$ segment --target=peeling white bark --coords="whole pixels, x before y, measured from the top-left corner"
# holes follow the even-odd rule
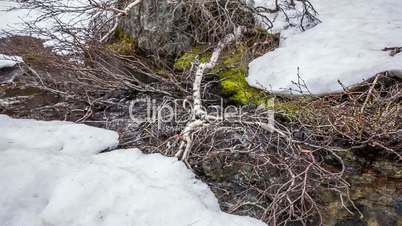
[[[240,37],[242,35],[244,28],[240,27],[236,29],[235,34],[230,34],[225,37],[224,40],[220,41],[217,46],[214,50],[211,57],[209,61],[205,63],[201,63],[197,68],[195,75],[195,79],[193,85],[193,115],[197,118],[205,118],[207,113],[202,109],[201,86],[202,81],[205,71],[212,69],[216,64],[223,49],[229,44]]]
[[[234,34],[229,34],[220,42],[214,50],[210,59],[208,62],[199,64],[196,68],[195,77],[193,84],[193,100],[192,121],[189,122],[181,133],[181,140],[178,151],[175,156],[186,163],[189,167],[187,160],[191,151],[193,140],[193,135],[198,131],[204,127],[209,126],[215,121],[219,121],[221,119],[209,114],[203,109],[201,93],[201,86],[204,74],[216,65],[222,52],[227,45],[241,37],[245,28],[239,27]],[[289,131],[282,131],[275,126],[273,117],[271,123],[267,123],[256,121],[239,121],[236,123],[258,126],[258,127],[271,133],[276,133],[285,138],[290,139]]]
[[[187,124],[185,128],[181,134],[182,140],[180,144],[179,149],[175,156],[180,159],[186,161],[187,157],[188,157],[191,150],[192,143],[192,139],[191,134],[198,129],[203,126],[207,125],[207,119],[216,119],[214,116],[208,115],[206,111],[203,109],[201,93],[201,86],[203,78],[205,72],[213,68],[216,64],[219,58],[221,53],[226,46],[237,39],[241,37],[244,29],[243,27],[238,27],[234,34],[230,34],[226,36],[223,40],[219,42],[216,48],[215,48],[209,61],[198,65],[195,74],[195,78],[193,84],[193,120]]]

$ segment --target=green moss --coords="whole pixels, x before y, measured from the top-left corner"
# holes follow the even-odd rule
[[[256,88],[252,87],[248,84],[246,79],[247,75],[247,63],[243,61],[244,56],[246,51],[246,47],[241,46],[232,51],[228,51],[224,52],[222,58],[214,69],[213,72],[219,76],[221,87],[221,92],[222,96],[229,99],[233,101],[237,104],[242,105],[252,104],[259,105],[261,104],[268,105],[270,97],[266,95],[263,91]]]
[[[244,59],[246,54],[247,47],[245,46],[239,46],[234,50],[228,50],[224,52],[222,58],[213,71],[215,73],[219,76],[221,87],[221,92],[222,96],[231,100],[240,105],[246,105],[250,104],[255,105],[264,105],[266,108],[275,110],[275,112],[279,113],[278,116],[283,116],[284,119],[292,121],[298,117],[303,101],[302,99],[286,100],[283,99],[278,101],[273,99],[274,97],[261,90],[249,85],[246,79],[247,75],[247,71],[248,61]]]
[[[249,104],[250,102],[255,103],[264,102],[260,100],[262,92],[255,88],[249,86],[246,80],[247,67],[241,64],[245,48],[239,48],[238,50],[225,52],[215,68],[211,71],[220,77],[221,91],[223,96],[230,99],[236,103],[242,105]],[[192,50],[185,53],[178,59],[176,60],[174,68],[182,71],[190,69],[192,64],[197,58],[202,63],[207,62],[211,56],[211,53],[206,53],[200,48],[193,48]]]
[[[300,101],[297,100],[293,101],[277,101],[273,102],[274,97],[269,95],[265,92],[249,85],[246,79],[249,60],[246,59],[247,53],[247,49],[253,46],[254,42],[244,42],[234,47],[228,48],[223,52],[216,66],[212,69],[211,73],[217,75],[220,81],[221,90],[220,90],[222,97],[226,98],[239,105],[265,105],[267,109],[272,109],[286,117],[286,120],[292,120],[297,118],[300,108]],[[175,62],[174,68],[182,71],[190,69],[192,64],[197,57],[203,63],[208,61],[211,55],[210,53],[205,53],[202,48],[193,48],[192,50],[185,53]],[[271,35],[267,33],[257,34],[264,37]]]
[[[230,99],[236,103],[241,105],[252,104],[258,104],[256,105],[262,104],[267,101],[268,101],[268,97],[261,91],[253,87],[249,86],[246,80],[246,72],[245,68],[237,67],[229,68],[224,70],[218,74],[220,78],[221,88],[221,92],[222,96]]]
[[[127,33],[122,30],[121,28],[117,28],[115,32],[115,34],[114,38],[112,42],[106,45],[106,47],[115,52],[124,55],[131,55],[134,53],[136,44],[134,39]]]
[[[193,48],[193,49],[187,52],[186,52],[179,58],[175,61],[174,68],[177,70],[183,71],[188,70],[190,69],[193,62],[198,58],[198,60],[202,63],[204,63],[208,61],[211,55],[210,53],[203,53],[202,49],[198,48]]]
[[[242,63],[242,61],[243,55],[246,50],[242,48],[239,50],[236,51],[238,52],[231,53],[228,55],[223,57],[223,65],[236,65],[245,66]]]
[[[277,115],[282,116],[287,120],[290,121],[296,120],[301,110],[301,106],[303,106],[303,100],[301,99],[296,99],[298,100],[290,101],[275,101],[274,109],[277,114]]]

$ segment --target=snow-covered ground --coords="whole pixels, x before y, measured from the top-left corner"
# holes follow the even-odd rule
[[[382,50],[386,47],[402,47],[402,0],[396,0],[312,0],[311,2],[319,13],[318,18],[323,22],[304,32],[285,32],[278,49],[252,61],[249,66],[249,74],[248,81],[252,86],[263,87],[270,91],[278,93],[292,93],[291,89],[298,90],[297,86],[292,82],[298,82],[298,73],[305,82],[310,92],[314,94],[320,94],[334,92],[342,90],[342,86],[338,83],[338,79],[346,87],[360,82],[386,70],[402,70],[402,53],[390,56],[388,52]],[[277,26],[281,29],[284,25],[278,21]],[[263,4],[265,1],[256,1],[257,4]]]
[[[65,24],[70,28],[74,28],[73,30],[79,30],[82,28],[87,28],[91,19],[90,11],[80,12],[72,12],[75,10],[82,10],[88,6],[89,1],[85,0],[64,0],[47,2],[55,8],[65,9],[67,6],[70,7],[70,12],[61,13],[59,12],[55,13],[48,10],[47,14],[56,14],[53,19],[48,17],[44,18],[41,18],[46,14],[43,9],[36,8],[34,9],[27,9],[25,5],[21,2],[17,2],[16,0],[0,0],[0,38],[10,34],[15,35],[27,35],[43,39],[45,47],[57,47],[62,41],[67,41],[71,42],[73,38],[68,32],[60,31],[60,22]],[[67,49],[59,49],[55,48],[54,51],[62,55],[71,53],[71,51]],[[29,23],[31,27],[33,23],[36,30],[46,31],[48,34],[40,32],[34,32],[26,26]],[[78,32],[77,35],[78,36],[82,34]],[[36,21],[39,17],[40,21]]]
[[[13,119],[4,115],[0,116],[0,226],[19,226],[23,225],[38,226],[109,226],[113,225],[124,226],[224,226],[267,226],[254,218],[231,215],[221,212],[217,200],[207,186],[194,178],[193,174],[180,162],[173,158],[164,157],[158,154],[146,155],[137,150],[116,150],[111,152],[96,154],[106,149],[115,147],[119,139],[115,132],[67,122],[44,122],[32,120]]]
[[[301,23],[302,17],[303,15],[304,5],[297,1],[295,1],[295,6],[289,6],[290,0],[277,0],[280,8],[277,12],[262,13],[263,16],[269,19],[272,23],[272,28],[270,28],[271,33],[276,33],[281,32],[281,36],[284,37],[303,30],[315,25],[320,21],[312,21],[306,18],[303,19],[303,23]],[[275,5],[275,0],[251,0],[250,5],[256,7],[262,7],[267,9],[274,10],[276,6]],[[256,21],[259,21],[261,26],[268,29],[267,25],[263,22],[266,20],[262,17],[258,17]],[[299,25],[303,24],[303,28]]]
[[[22,23],[24,18],[26,20],[29,16],[28,14],[29,12],[21,10],[9,11],[8,10],[12,8],[18,7],[18,3],[6,0],[1,0],[0,3],[0,22],[1,20],[0,27],[0,32],[9,30],[18,26]]]
[[[15,56],[10,56],[2,54],[0,54],[0,69],[8,67],[12,67],[19,63],[23,62],[23,59],[21,57]]]
[[[24,8],[22,3],[20,3],[15,0],[0,0],[0,31],[3,31],[20,34],[26,34],[24,29],[26,24],[24,23],[33,22],[39,17],[43,15],[43,12],[39,9],[35,9],[33,10]],[[57,18],[58,20],[71,26],[81,27],[85,27],[89,19],[89,15],[84,15],[70,12],[68,13],[60,14]],[[79,8],[88,5],[88,1],[84,0],[61,0],[58,2],[54,1],[53,5],[56,7],[60,7],[67,6]],[[40,28],[45,29],[50,29],[56,25],[57,25],[57,22],[51,19],[47,19],[35,24]]]
[[[41,13],[38,11],[32,10],[22,9],[20,4],[14,0],[0,0],[0,37],[6,34],[1,32],[21,33],[25,23],[34,21]]]

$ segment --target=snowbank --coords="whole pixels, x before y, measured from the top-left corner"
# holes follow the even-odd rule
[[[4,115],[0,115],[0,149],[28,149],[32,151],[37,150],[50,150],[69,154],[84,155],[96,154],[109,148],[115,148],[118,144],[118,134],[115,132],[107,130],[69,122],[53,121],[46,122],[27,119],[13,119]]]
[[[0,1],[0,34],[4,30],[10,30],[15,28],[21,25],[24,21],[31,20],[30,15],[28,10],[20,10],[22,9],[12,11],[8,11],[9,9],[14,8],[18,8],[18,3],[14,1],[4,0],[5,1]],[[0,37],[3,36],[1,34]]]
[[[15,0],[2,0],[0,3],[0,31],[4,30],[8,32],[20,34],[24,34],[25,28],[26,28],[25,23],[29,22],[33,22],[39,17],[43,15],[43,12],[38,9],[27,9],[23,8],[23,3],[20,3]],[[70,12],[58,15],[57,19],[64,23],[68,24],[75,27],[86,27],[89,20],[90,15],[82,15],[77,13]],[[55,1],[53,4],[56,6],[64,6],[66,5],[78,8],[89,5],[87,1],[77,0],[60,0],[59,2]],[[46,19],[42,21],[35,24],[40,28],[45,29],[50,29],[57,25],[57,21],[50,19]]]
[[[220,211],[217,200],[207,186],[194,178],[193,174],[180,162],[173,158],[164,157],[158,154],[146,155],[137,150],[120,150],[94,155],[89,154],[99,152],[107,146],[112,147],[116,145],[117,136],[114,132],[82,125],[64,122],[43,122],[31,120],[16,120],[0,114],[0,184],[0,225],[15,226],[20,225],[45,226],[108,226],[112,225],[125,226],[189,226],[220,226],[224,225],[237,226],[264,226],[265,224],[253,218],[230,215]]]
[[[19,63],[23,62],[23,59],[21,57],[15,56],[10,56],[2,54],[0,54],[0,69],[8,67],[12,67]]]
[[[25,35],[43,39],[45,47],[57,47],[62,41],[72,41],[72,37],[64,32],[60,31],[59,23],[61,22],[66,24],[70,27],[79,30],[82,28],[88,28],[91,17],[89,13],[84,13],[68,12],[59,14],[53,18],[40,18],[45,14],[40,8],[32,9],[28,9],[24,8],[23,2],[18,2],[15,0],[0,0],[0,38],[4,37],[8,34],[17,35]],[[78,9],[82,9],[88,6],[89,2],[85,0],[61,0],[59,1],[53,1],[50,3],[56,7],[63,8],[67,6]],[[48,32],[52,35],[50,36],[46,34],[32,33],[32,29],[28,29],[27,23],[34,24],[39,29]],[[62,55],[71,53],[71,50],[61,49],[62,50],[54,49],[57,53]],[[34,23],[38,18],[42,19]],[[76,36],[80,36],[79,32]],[[58,38],[53,38],[54,35]]]
[[[273,92],[280,93],[292,93],[292,90],[299,90],[293,82],[298,82],[298,67],[300,77],[304,80],[310,92],[314,94],[319,94],[339,91],[343,89],[338,81],[347,86],[362,82],[378,73],[388,70],[402,70],[402,54],[398,54],[392,57],[386,52],[381,50],[386,47],[402,47],[402,0],[340,0],[336,1],[328,0],[316,0],[311,1],[319,13],[319,19],[323,22],[304,32],[287,34],[281,41],[279,48],[272,52],[266,54],[250,63],[248,81],[251,86],[263,87]]]
[[[285,37],[309,28],[317,24],[320,21],[312,21],[307,18],[302,19],[304,9],[304,5],[299,1],[295,1],[295,6],[291,7],[289,5],[290,0],[277,0],[279,8],[281,9],[276,12],[262,13],[263,16],[269,19],[272,23],[272,28],[269,30],[273,33],[281,32],[281,37]],[[268,9],[274,10],[276,6],[275,5],[275,0],[256,0],[252,1],[251,5],[255,7],[262,7]],[[258,17],[257,19],[262,27],[268,28],[264,22],[266,18]],[[303,28],[299,25],[303,24]]]

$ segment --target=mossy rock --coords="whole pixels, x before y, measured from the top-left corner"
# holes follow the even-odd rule
[[[258,105],[263,104],[267,104],[270,98],[264,93],[256,88],[249,86],[246,79],[246,69],[239,67],[235,67],[233,68],[229,68],[222,71],[218,73],[220,81],[221,87],[221,92],[222,96],[229,98],[237,104],[242,105],[253,104]]]
[[[285,115],[287,120],[293,120],[298,116],[301,105],[299,100],[291,101],[273,101],[274,96],[270,95],[263,90],[250,86],[247,81],[248,64],[250,60],[248,55],[250,49],[254,44],[256,40],[261,40],[269,38],[277,39],[277,35],[262,32],[256,34],[256,37],[251,37],[245,41],[225,49],[222,53],[217,65],[212,69],[211,73],[218,76],[220,83],[220,92],[223,97],[228,99],[238,105],[264,105],[267,109],[272,109]],[[206,51],[204,47],[197,47],[185,53],[175,61],[174,68],[181,71],[189,70],[193,62],[197,59],[202,63],[206,62],[211,58],[211,53]]]
[[[189,70],[196,59],[197,59],[201,62],[199,63],[206,63],[209,59],[211,56],[211,54],[210,53],[206,53],[202,51],[202,48],[193,48],[193,49],[185,53],[175,61],[174,68],[177,70],[182,71]]]
[[[224,53],[222,59],[213,71],[219,76],[221,88],[221,93],[223,97],[228,98],[239,105],[262,105],[269,109],[275,110],[278,116],[287,121],[292,121],[298,118],[302,105],[306,100],[301,97],[293,99],[283,98],[276,98],[263,90],[250,86],[247,81],[247,71],[248,61],[244,59],[246,54],[246,47],[241,46],[233,51]]]
[[[217,65],[212,71],[217,74],[220,80],[221,90],[222,96],[227,98],[239,105],[265,105],[267,106],[270,101],[271,97],[269,96],[263,91],[249,85],[246,79],[247,75],[247,68],[248,62],[244,60],[246,52],[247,46],[240,45],[234,49],[230,49],[224,52],[220,60]]]
[[[114,38],[111,43],[107,44],[106,47],[107,48],[113,51],[122,55],[132,55],[135,51],[136,47],[136,43],[134,39],[127,33],[122,30],[121,28],[117,28],[115,32]]]
[[[231,100],[237,104],[244,105],[252,103],[255,104],[260,104],[266,101],[266,95],[264,95],[262,91],[248,85],[246,80],[247,70],[247,65],[241,64],[245,49],[244,47],[234,51],[228,51],[224,52],[216,66],[212,71],[215,75],[216,73],[220,79],[221,91],[222,96]],[[197,59],[202,63],[206,63],[210,58],[212,53],[204,51],[202,47],[197,47],[185,53],[175,61],[174,68],[177,70],[182,71],[189,70],[196,59]]]

